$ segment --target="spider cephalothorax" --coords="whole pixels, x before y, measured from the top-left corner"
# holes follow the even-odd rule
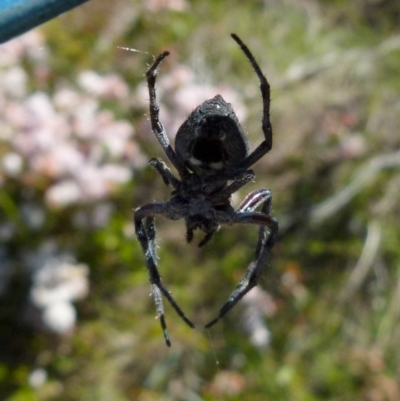
[[[275,242],[278,229],[278,222],[270,216],[272,196],[269,189],[259,189],[249,194],[236,210],[231,206],[230,199],[232,194],[254,179],[254,173],[249,168],[272,148],[272,129],[269,117],[270,99],[270,88],[268,82],[248,48],[236,35],[232,33],[232,38],[237,42],[249,60],[259,79],[263,105],[262,129],[264,134],[264,140],[250,155],[247,139],[231,106],[219,94],[197,107],[178,130],[175,142],[175,150],[171,147],[164,128],[159,119],[159,109],[156,97],[155,82],[160,64],[169,53],[165,52],[158,56],[146,74],[150,98],[150,117],[152,128],[166,155],[177,171],[180,179],[176,178],[164,162],[158,159],[152,159],[149,164],[156,169],[166,184],[173,187],[170,200],[166,202],[153,202],[136,209],[134,215],[136,235],[143,249],[158,315],[160,319],[167,345],[171,345],[167,331],[162,300],[162,294],[166,297],[179,315],[191,327],[195,326],[185,315],[162,283],[157,264],[154,218],[161,215],[172,220],[185,219],[188,243],[192,241],[194,230],[199,229],[206,233],[198,246],[204,246],[219,228],[221,224],[251,224],[259,226],[259,235],[254,259],[247,269],[245,274],[215,319],[205,326],[210,327],[222,317],[248,292],[256,285],[270,250]],[[254,210],[261,205],[261,211]]]

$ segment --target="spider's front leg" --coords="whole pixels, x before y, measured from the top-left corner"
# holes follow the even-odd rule
[[[159,118],[159,106],[157,100],[155,85],[158,69],[163,60],[169,55],[169,51],[165,51],[156,58],[153,64],[146,73],[146,77],[148,86],[150,102],[149,110],[152,129],[168,158],[177,170],[181,177],[188,177],[189,172],[180,160],[171,146],[164,127]]]
[[[272,197],[271,192],[267,189],[261,189],[253,192],[247,196],[236,211],[236,223],[254,224],[260,226],[257,245],[254,259],[247,269],[243,277],[235,289],[231,294],[228,300],[220,310],[217,317],[206,325],[205,328],[211,327],[231,310],[241,298],[249,292],[257,284],[262,271],[266,263],[268,255],[275,243],[278,231],[278,221],[270,216]],[[263,204],[261,212],[253,212],[261,204]]]
[[[249,168],[271,150],[273,138],[272,131],[272,126],[270,120],[270,87],[269,83],[258,64],[253,55],[249,49],[236,34],[231,34],[232,38],[236,41],[250,62],[260,82],[260,87],[262,98],[263,106],[262,129],[265,139],[251,154],[246,157],[240,165],[241,168],[247,169]]]
[[[162,327],[165,340],[167,345],[171,346],[166,324],[162,299],[162,295],[164,295],[178,314],[190,327],[194,328],[194,325],[185,315],[171,295],[161,282],[161,277],[158,271],[155,239],[156,233],[154,218],[158,215],[166,216],[166,203],[155,202],[138,208],[134,212],[135,231],[142,248],[146,262],[146,266],[149,273],[149,278],[152,289],[152,293],[155,303],[158,316]],[[145,219],[145,224],[142,223]]]
[[[232,180],[233,182],[221,191],[218,187],[216,192],[211,195],[213,195],[212,200],[214,204],[216,204],[230,197],[234,193],[236,192],[248,183],[254,180],[255,176],[254,172],[251,170],[244,170],[233,176],[224,177],[222,174],[221,178],[217,176],[217,179],[213,179],[218,183],[218,179],[221,179],[222,182],[225,177],[227,181],[228,180]]]
[[[163,161],[159,159],[154,158],[150,160],[149,165],[155,169],[161,176],[164,182],[167,186],[172,185],[174,189],[178,189],[181,183],[181,181],[176,178],[168,167]]]

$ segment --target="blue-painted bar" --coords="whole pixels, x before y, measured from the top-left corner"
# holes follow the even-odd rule
[[[32,29],[67,11],[90,0],[0,0],[0,43],[3,43]]]

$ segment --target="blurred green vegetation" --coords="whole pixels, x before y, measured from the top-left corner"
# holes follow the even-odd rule
[[[242,319],[244,306],[240,304],[210,331],[201,329],[220,309],[253,257],[257,234],[254,228],[222,228],[204,250],[185,243],[183,222],[157,221],[160,269],[165,283],[188,316],[201,328],[189,329],[165,302],[166,315],[173,348],[166,348],[150,293],[144,261],[131,224],[132,208],[155,199],[165,200],[170,193],[151,168],[138,169],[131,183],[118,190],[111,199],[116,210],[105,228],[75,227],[71,223],[74,207],[53,211],[42,232],[32,233],[19,219],[17,196],[21,196],[21,189],[10,184],[1,194],[0,204],[5,217],[20,224],[13,248],[17,253],[22,245],[33,249],[47,237],[74,250],[75,258],[90,267],[90,295],[78,303],[78,323],[73,332],[65,336],[49,335],[24,326],[16,317],[22,311],[29,283],[21,268],[13,274],[10,294],[0,302],[0,398],[9,401],[69,400],[92,401],[208,400],[393,401],[400,399],[400,324],[400,151],[400,3],[395,0],[320,1],[312,0],[206,2],[177,0],[144,2],[95,0],[41,27],[50,50],[51,76],[46,84],[36,84],[41,90],[52,91],[61,80],[73,81],[78,72],[88,68],[103,74],[114,72],[124,77],[134,91],[143,84],[143,75],[154,54],[168,48],[172,53],[160,72],[160,77],[173,71],[178,63],[190,67],[204,84],[232,86],[240,95],[248,110],[244,125],[253,147],[261,141],[261,105],[256,76],[229,34],[235,31],[256,56],[272,87],[271,117],[274,129],[274,148],[255,168],[257,179],[242,190],[236,202],[252,190],[265,186],[273,190],[273,214],[281,223],[281,235],[259,285],[272,296],[275,309],[270,317],[263,316],[272,337],[266,348],[253,345]],[[148,126],[139,128],[145,109],[109,101],[107,105],[117,117],[129,119],[136,130],[135,138],[143,154],[164,157]],[[45,370],[48,378],[38,387],[28,384],[33,371]],[[149,54],[123,51],[117,46],[129,46]],[[83,213],[90,213],[91,205],[82,207]],[[173,108],[166,110],[173,119]]]

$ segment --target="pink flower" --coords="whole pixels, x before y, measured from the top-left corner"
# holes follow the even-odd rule
[[[101,167],[101,172],[104,179],[107,183],[111,184],[123,184],[127,182],[132,178],[132,174],[130,169],[120,165],[114,164],[107,164]]]
[[[103,76],[93,71],[88,70],[81,73],[78,77],[78,83],[81,87],[83,89],[92,95],[107,98],[123,98],[128,96],[129,92],[128,86],[126,84],[120,77],[114,74]]]
[[[46,202],[49,206],[57,208],[59,207],[63,207],[79,202],[82,198],[82,192],[79,186],[75,181],[70,179],[62,181],[52,186],[46,191],[45,198]]]

